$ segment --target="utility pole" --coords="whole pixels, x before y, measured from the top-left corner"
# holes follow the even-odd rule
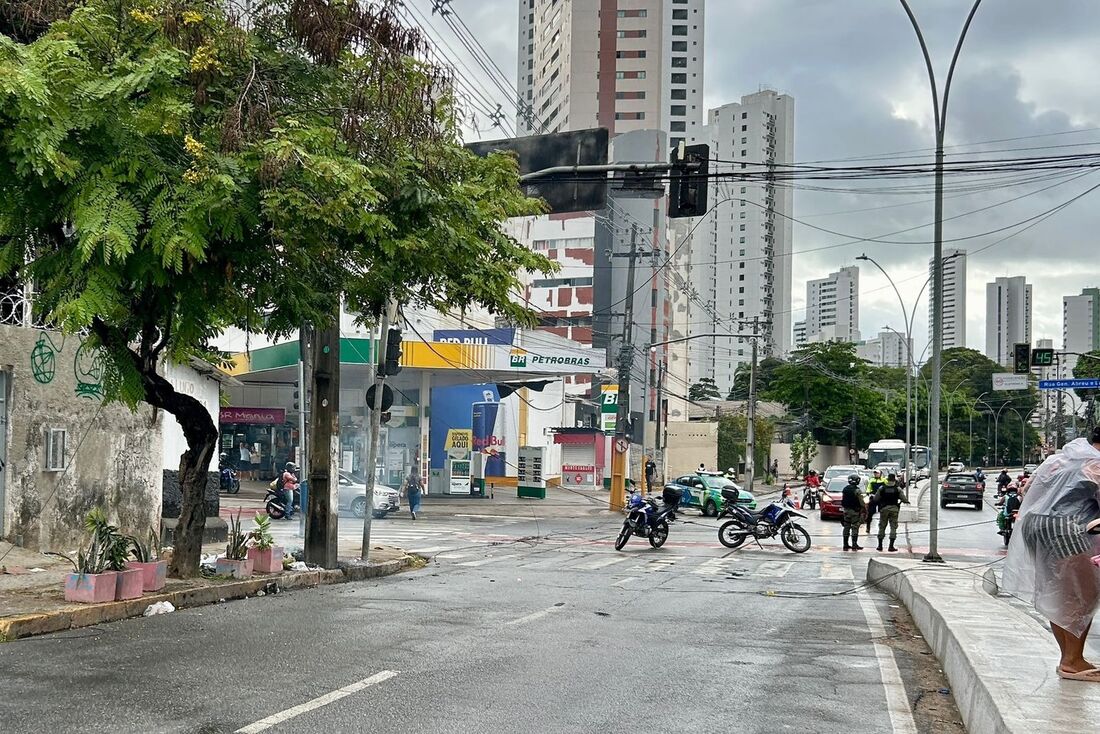
[[[633,333],[633,313],[635,270],[638,228],[636,224],[632,226],[630,251],[628,259],[625,311],[619,367],[616,426],[612,449],[612,481],[609,506],[611,510],[621,510],[625,505],[625,484],[626,454],[631,442],[627,432],[627,425],[630,414],[630,386],[633,357],[632,337]]]
[[[657,392],[657,407],[655,441],[655,452],[661,473],[662,478],[665,476],[665,464],[663,452],[664,441],[662,432],[663,428],[663,394],[664,364],[663,360],[658,359],[658,370],[656,390]]]
[[[374,397],[371,413],[367,469],[365,479],[366,484],[365,495],[365,508],[362,537],[361,560],[366,561],[369,557],[371,528],[374,502],[374,489],[376,481],[376,468],[379,448],[383,394],[386,373],[385,364],[388,333],[391,319],[391,310],[395,308],[392,300],[388,299],[382,310],[380,325],[380,333],[377,352],[371,356],[375,364]]]
[[[748,409],[748,421],[746,439],[746,488],[751,494],[753,490],[754,478],[754,464],[756,439],[755,434],[756,404],[756,377],[758,353],[758,341],[756,337],[759,327],[759,317],[753,317],[753,332],[754,336],[751,342],[751,358]]]
[[[310,471],[307,495],[308,512],[305,527],[305,561],[327,568],[335,568],[337,563],[338,519],[337,489],[340,417],[339,404],[340,378],[340,311],[336,310],[331,325],[314,333],[312,339],[313,397],[309,461]]]

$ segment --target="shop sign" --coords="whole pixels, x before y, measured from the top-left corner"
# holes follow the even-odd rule
[[[225,407],[220,410],[219,421],[224,424],[282,425],[286,420],[286,409],[278,408]]]

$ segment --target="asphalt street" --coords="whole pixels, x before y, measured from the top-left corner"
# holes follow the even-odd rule
[[[937,666],[896,601],[861,585],[869,553],[839,552],[839,523],[807,520],[815,545],[806,555],[791,554],[775,540],[730,552],[717,543],[716,522],[689,511],[674,525],[667,546],[656,551],[635,537],[621,553],[612,548],[619,517],[526,520],[486,517],[390,518],[376,525],[379,535],[402,536],[407,547],[437,548],[424,569],[384,579],[234,602],[0,645],[0,719],[3,732],[630,732],[642,730],[681,732],[952,732],[957,715]]]

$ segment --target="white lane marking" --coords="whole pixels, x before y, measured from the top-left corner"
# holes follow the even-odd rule
[[[721,558],[712,558],[703,562],[695,569],[691,573],[695,575],[717,575],[722,571],[726,560]]]
[[[234,734],[256,734],[300,715],[327,705],[396,676],[398,672],[387,670],[383,670],[367,678],[272,715],[237,730]]]
[[[448,549],[446,546],[428,546],[430,547],[414,548],[409,549],[414,552],[430,553],[434,553]]]
[[[870,632],[884,690],[893,733],[898,734],[916,734],[917,730],[908,699],[892,649],[888,646],[877,641],[884,638],[886,634],[884,625],[872,598],[864,591],[856,593]]]
[[[467,553],[455,553],[449,552],[447,553],[442,553],[437,555],[436,558],[438,559],[457,560],[455,559],[467,558],[473,554]]]
[[[505,626],[511,626],[523,624],[542,618],[562,609],[565,606],[552,606],[543,610],[529,614],[525,616],[505,623]]]
[[[608,558],[603,558],[574,565],[567,566],[567,568],[578,570],[594,570],[629,560],[629,556],[613,556]]]
[[[820,579],[855,580],[851,566],[845,564],[835,565],[829,561],[823,561],[821,565],[821,570]]]
[[[479,567],[494,562],[515,558],[516,554],[507,554],[509,555],[492,556],[484,559],[473,561],[469,561],[458,563],[457,565],[465,567]]]
[[[794,565],[793,562],[787,562],[767,561],[761,563],[759,566],[751,575],[755,577],[782,577],[786,575]]]
[[[512,524],[522,521],[530,520],[530,517],[524,517],[510,516],[487,514],[457,514],[453,517],[478,518],[482,518],[501,519],[511,521]]]
[[[638,580],[638,577],[634,576],[630,576],[620,580],[611,585],[617,587],[622,587],[634,581]]]

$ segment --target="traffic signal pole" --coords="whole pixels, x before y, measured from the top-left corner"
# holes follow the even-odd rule
[[[608,507],[613,511],[622,510],[625,506],[625,488],[627,455],[631,442],[627,430],[630,413],[630,387],[633,359],[633,313],[635,270],[638,228],[636,224],[632,226],[626,292],[624,323],[620,352],[616,424],[612,450],[612,481]]]
[[[365,480],[365,509],[363,521],[362,543],[360,559],[364,561],[369,559],[371,529],[374,501],[374,491],[376,480],[376,468],[379,448],[383,392],[386,374],[385,365],[385,353],[392,311],[396,305],[389,298],[381,313],[378,348],[372,358],[375,363],[374,400],[371,410],[368,458]]]

